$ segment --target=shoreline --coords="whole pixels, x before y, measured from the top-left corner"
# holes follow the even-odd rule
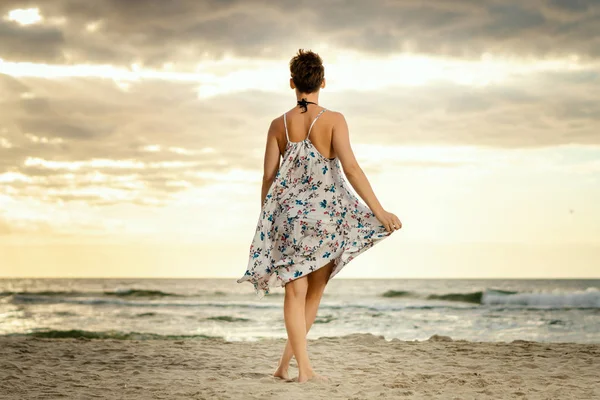
[[[600,397],[600,377],[597,372],[600,364],[600,344],[552,343],[517,340],[510,342],[473,342],[436,335],[421,341],[386,340],[379,336],[358,333],[339,337],[323,337],[309,340],[309,352],[315,372],[330,377],[330,383],[309,382],[305,384],[283,381],[272,376],[285,343],[285,339],[267,339],[256,341],[226,341],[222,338],[139,340],[72,338],[57,339],[22,336],[0,336],[0,399],[69,398],[117,398],[140,399],[156,398],[175,399],[262,399],[271,398],[304,399],[437,398],[526,398],[530,399],[563,398],[591,399]],[[290,377],[296,376],[295,360],[291,362]]]
[[[130,342],[149,341],[155,340],[160,341],[187,341],[212,340],[230,343],[257,343],[286,340],[286,338],[274,337],[263,337],[237,340],[229,340],[222,336],[215,336],[200,334],[160,334],[149,332],[106,330],[102,331],[91,331],[78,329],[60,330],[49,329],[47,330],[38,330],[27,333],[16,333],[0,334],[0,343],[5,339],[15,338],[30,339],[63,340],[113,340]],[[426,339],[410,339],[387,338],[383,335],[368,333],[351,333],[351,334],[331,336],[323,335],[315,338],[313,333],[307,340],[316,341],[326,339],[341,339],[350,338],[358,335],[371,336],[386,342],[405,342],[410,343],[434,341],[442,342],[504,344],[535,343],[539,344],[576,345],[596,345],[600,346],[600,342],[552,341],[537,341],[525,339],[502,340],[492,341],[460,339],[455,339],[445,335],[435,334]]]

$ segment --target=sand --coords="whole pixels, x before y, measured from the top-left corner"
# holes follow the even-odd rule
[[[330,383],[312,382],[300,384],[271,377],[284,344],[284,340],[269,340],[254,342],[226,342],[219,339],[179,340],[47,339],[28,337],[0,337],[0,399],[291,399],[578,399],[600,399],[600,344],[544,343],[521,341],[492,343],[453,341],[449,338],[436,336],[424,341],[390,341],[368,334],[355,334],[343,337],[322,338],[309,341],[309,349],[315,370],[330,377]],[[292,360],[291,375],[298,373]]]

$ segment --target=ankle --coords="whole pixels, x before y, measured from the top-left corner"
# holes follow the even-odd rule
[[[299,375],[306,376],[311,376],[315,374],[314,370],[312,368],[308,368],[306,369],[300,369],[299,371]]]
[[[280,360],[278,364],[277,369],[282,370],[287,370],[289,367],[290,362],[283,362]]]

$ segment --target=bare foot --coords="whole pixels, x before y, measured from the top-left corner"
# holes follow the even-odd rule
[[[274,372],[273,376],[277,378],[280,378],[286,380],[290,380],[287,369],[279,368],[279,366],[275,372]]]
[[[319,382],[328,383],[329,379],[325,376],[317,374],[313,372],[309,374],[300,374],[297,379],[298,383],[305,383],[309,381],[314,382]]]

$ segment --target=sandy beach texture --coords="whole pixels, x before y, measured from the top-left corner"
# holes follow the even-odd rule
[[[436,336],[424,341],[390,341],[368,334],[355,334],[344,337],[321,338],[309,341],[309,349],[316,371],[330,377],[330,383],[312,382],[301,384],[281,380],[271,376],[283,345],[284,340],[269,340],[254,342],[226,342],[220,339],[176,340],[51,339],[27,337],[0,337],[0,399],[322,399],[600,399],[600,344],[544,343],[522,341],[489,343],[458,341]],[[290,374],[295,377],[297,370],[293,360]]]

